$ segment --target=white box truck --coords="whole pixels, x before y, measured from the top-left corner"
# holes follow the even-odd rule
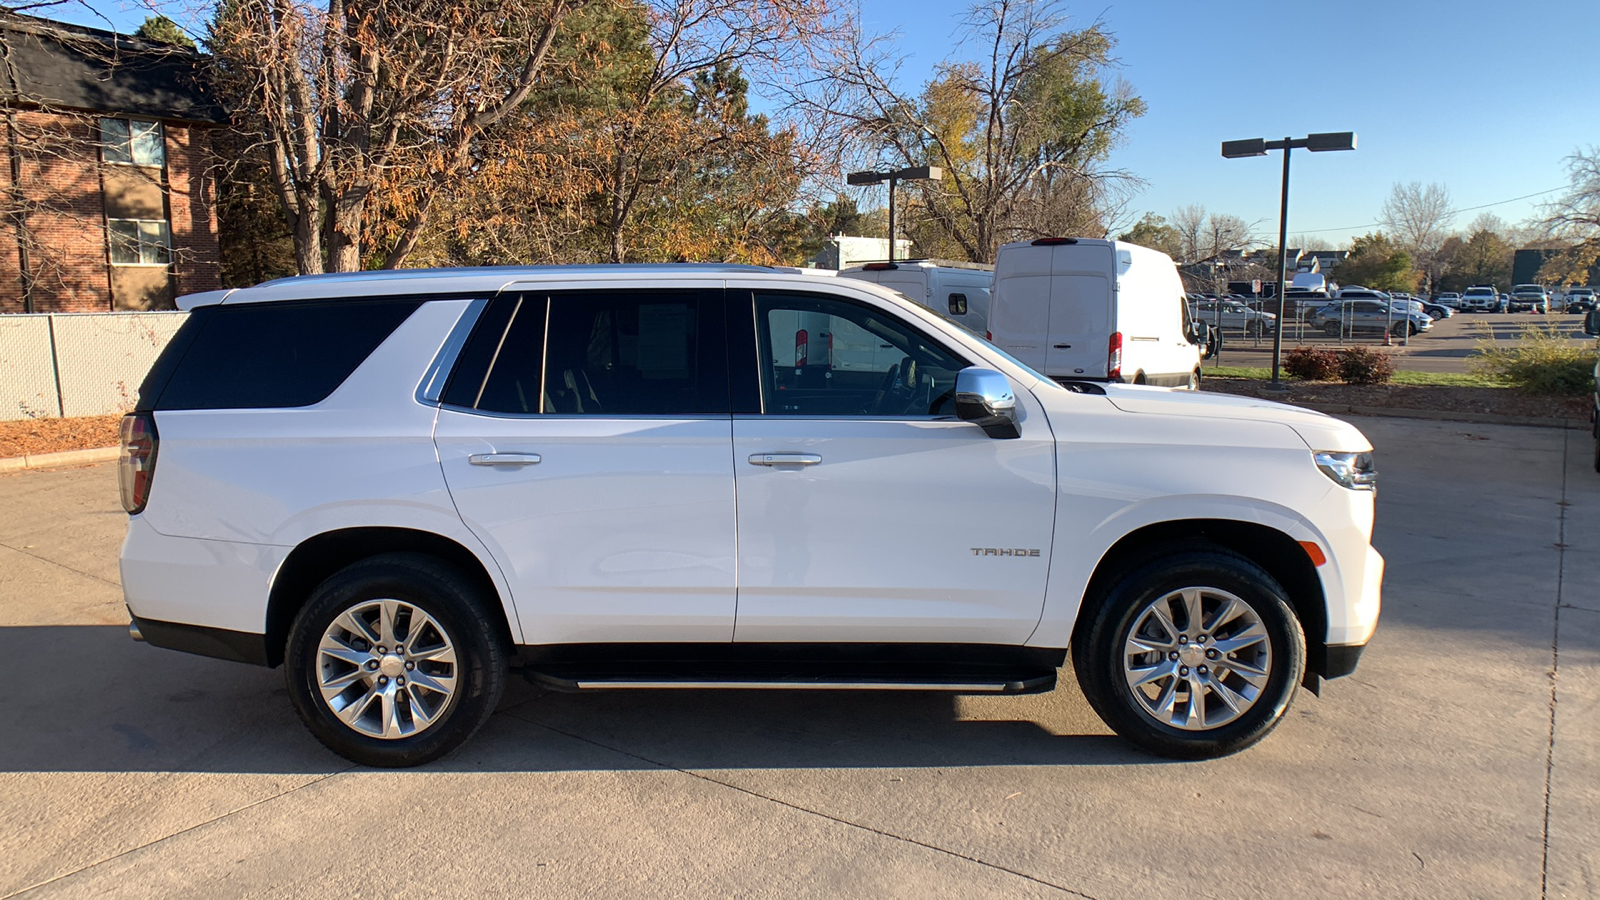
[[[920,305],[933,310],[979,335],[984,333],[989,312],[995,267],[980,264],[947,262],[935,260],[904,260],[896,262],[874,262],[841,270],[838,277],[869,281],[899,292]]]
[[[1002,245],[996,257],[995,283],[986,335],[994,344],[1056,381],[1115,381],[1196,389],[1206,340],[1205,329],[1191,319],[1182,283],[1172,260],[1164,253],[1126,242],[1081,238],[1046,238]]]

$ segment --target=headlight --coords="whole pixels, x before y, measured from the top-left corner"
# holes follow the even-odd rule
[[[1377,478],[1372,452],[1347,452],[1319,451],[1314,454],[1315,463],[1320,470],[1331,479],[1342,486],[1354,490],[1374,490]]]

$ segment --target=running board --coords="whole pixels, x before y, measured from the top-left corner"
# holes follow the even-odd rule
[[[554,691],[565,692],[629,689],[714,689],[928,691],[980,694],[1024,694],[1048,692],[1056,686],[1057,674],[1054,670],[1001,678],[992,673],[974,676],[932,676],[907,673],[905,677],[831,675],[827,676],[755,677],[688,675],[616,675],[542,671],[523,667],[522,673],[529,681]]]

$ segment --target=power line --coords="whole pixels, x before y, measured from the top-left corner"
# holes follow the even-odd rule
[[[1544,195],[1569,188],[1565,185],[1559,187],[1477,206],[1451,210],[1449,215],[1453,216],[1465,212],[1475,211]],[[1333,228],[1313,229],[1294,229],[1295,234],[1311,234],[1341,231],[1351,231],[1379,226],[1383,223],[1373,222],[1360,225]]]

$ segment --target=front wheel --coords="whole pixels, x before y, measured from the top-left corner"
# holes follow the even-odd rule
[[[1337,338],[1342,336],[1342,331],[1340,323],[1336,322],[1327,322],[1324,326],[1324,331],[1328,336]]]
[[[1263,739],[1279,723],[1295,694],[1305,669],[1305,638],[1280,585],[1266,572],[1244,557],[1219,549],[1192,549],[1163,557],[1126,576],[1105,594],[1087,625],[1075,635],[1072,650],[1075,671],[1090,705],[1119,736],[1157,755],[1185,759],[1210,758],[1235,753]]]
[[[416,766],[436,759],[460,746],[489,719],[504,689],[507,669],[506,647],[487,612],[489,600],[458,570],[430,556],[395,552],[363,560],[336,573],[315,589],[291,627],[285,660],[285,676],[291,700],[307,729],[330,750],[357,763],[380,767]]]
[[[1201,370],[1197,368],[1190,373],[1187,384],[1188,391],[1195,391],[1199,390],[1201,375]]]

